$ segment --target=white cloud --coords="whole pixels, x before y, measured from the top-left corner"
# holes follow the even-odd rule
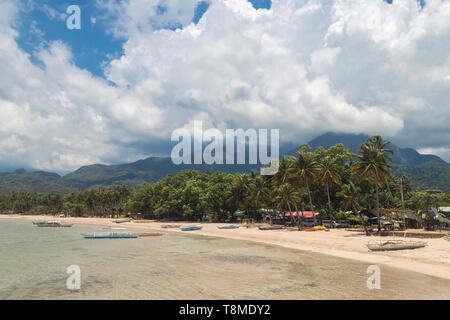
[[[17,17],[14,2],[5,0],[0,5],[0,105],[0,162],[13,162],[48,170],[70,170],[86,164],[116,160],[124,162],[142,157],[149,151],[138,147],[165,140],[169,146],[171,131],[200,119],[217,128],[281,128],[281,140],[299,143],[331,130],[356,133],[381,134],[402,145],[434,150],[450,161],[446,146],[450,145],[449,123],[450,61],[450,6],[449,2],[437,0],[429,3],[420,12],[415,0],[397,0],[390,6],[383,1],[349,0],[320,1],[316,0],[273,0],[271,10],[256,10],[245,0],[214,0],[197,26],[191,22],[197,1],[168,0],[163,2],[164,10],[141,0],[118,1],[98,0],[99,4],[117,21],[113,33],[126,39],[123,55],[106,66],[107,80],[114,82],[116,87],[74,65],[70,47],[62,42],[53,42],[48,49],[40,51],[38,56],[44,65],[43,69],[31,64],[28,55],[18,48],[15,39],[17,33],[12,27]],[[175,31],[160,28],[178,23],[184,27]],[[103,18],[97,17],[97,27]]]

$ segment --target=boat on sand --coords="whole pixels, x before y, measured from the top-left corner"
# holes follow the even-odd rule
[[[265,227],[263,226],[259,226],[258,229],[261,230],[265,231],[268,230],[279,230],[284,228],[281,226],[269,226]]]
[[[117,219],[119,220],[115,220],[111,221],[118,224],[121,223],[131,222],[131,219]]]
[[[155,222],[155,220],[133,220],[133,223],[151,223]]]
[[[200,227],[196,226],[192,226],[190,227],[182,227],[180,228],[182,232],[183,231],[191,231],[200,230],[202,229],[201,225]]]
[[[305,229],[303,230],[306,231],[316,231],[327,230],[327,228],[323,226],[314,226],[313,228]]]
[[[227,226],[219,226],[216,228],[221,229],[236,229],[240,227],[235,225],[234,225],[231,225]]]
[[[428,242],[422,241],[417,241],[395,240],[388,240],[386,241],[370,241],[367,245],[368,248],[372,251],[387,251],[402,250],[422,248],[426,246]]]
[[[166,224],[168,225],[163,225],[160,227],[165,228],[179,228],[182,226],[180,225],[176,225]]]
[[[164,234],[162,233],[141,233],[137,235],[140,237],[146,237],[157,236],[161,236]]]

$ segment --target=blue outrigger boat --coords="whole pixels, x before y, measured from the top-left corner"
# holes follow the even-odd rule
[[[132,234],[123,234],[117,233],[119,234],[114,233],[106,234],[98,234],[95,233],[91,234],[86,234],[82,236],[86,239],[114,239],[133,238],[138,238],[138,235]]]
[[[115,239],[134,238],[138,238],[139,235],[137,234],[132,233],[128,232],[118,232],[111,231],[107,232],[96,232],[88,234],[82,234],[82,236],[86,239]],[[127,228],[103,228],[105,229],[109,229],[113,230],[116,229],[120,229],[122,230]]]
[[[196,226],[191,226],[193,227],[181,227],[180,230],[183,231],[191,231],[200,230],[202,229],[201,225],[200,227]]]
[[[239,226],[231,225],[227,226],[220,226],[216,227],[219,229],[235,229],[239,228]]]

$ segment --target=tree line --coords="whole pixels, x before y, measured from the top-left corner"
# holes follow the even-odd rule
[[[174,175],[170,174],[156,182],[142,184],[135,188],[122,185],[104,188],[92,189],[66,195],[29,193],[22,191],[0,196],[0,212],[47,214],[62,213],[73,216],[87,216],[104,217],[113,215],[138,214],[145,218],[198,220],[206,216],[213,221],[224,221],[233,218],[233,213],[238,210],[244,211],[246,216],[259,219],[263,208],[281,212],[290,211],[302,212],[307,211],[321,212],[321,216],[333,220],[344,211],[349,211],[365,226],[363,218],[359,213],[362,209],[374,210],[379,218],[385,210],[425,210],[431,206],[450,202],[450,196],[439,190],[415,191],[411,179],[406,176],[395,178],[392,174],[391,157],[393,153],[388,147],[390,143],[375,135],[362,144],[357,154],[353,154],[342,144],[337,144],[327,149],[320,147],[313,151],[309,145],[301,145],[295,156],[283,156],[280,160],[278,172],[272,176],[261,176],[256,172],[231,174],[220,172],[201,172],[194,170],[187,170]],[[301,213],[298,217],[291,215],[288,222],[300,226],[302,218]]]

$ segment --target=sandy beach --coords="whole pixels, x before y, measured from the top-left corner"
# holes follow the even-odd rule
[[[138,223],[128,222],[119,224],[113,223],[115,219],[99,218],[56,218],[48,216],[14,216],[0,215],[0,218],[8,219],[43,220],[56,220],[78,224],[88,224],[106,226],[115,226],[145,229],[158,230],[165,232],[180,232],[191,234],[240,240],[250,241],[293,249],[324,254],[342,258],[355,260],[370,264],[383,265],[445,279],[450,279],[450,242],[444,238],[426,239],[428,245],[424,248],[419,249],[387,252],[371,252],[367,249],[366,245],[369,240],[378,240],[375,236],[367,237],[363,233],[338,229],[333,229],[328,232],[323,231],[307,232],[284,230],[274,230],[262,231],[257,228],[247,228],[242,226],[238,229],[220,230],[216,226],[227,225],[223,223],[198,224],[178,222],[172,223],[179,225],[201,225],[203,230],[188,232],[184,232],[178,229],[167,229],[160,227],[169,222]]]

